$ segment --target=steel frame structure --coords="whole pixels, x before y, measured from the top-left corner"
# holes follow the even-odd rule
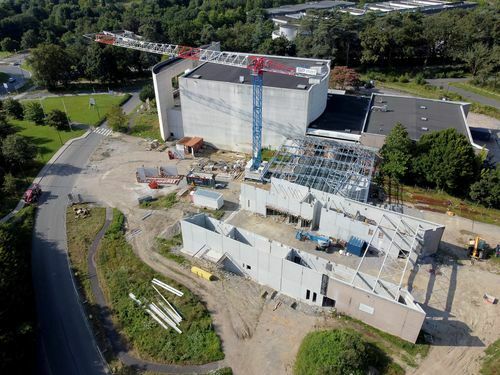
[[[420,253],[424,239],[423,235],[424,229],[419,224],[415,230],[401,216],[397,224],[392,221],[385,213],[380,219],[375,228],[350,283],[353,286],[359,278],[365,285],[356,285],[374,294],[380,294],[380,288],[392,299],[399,302],[399,299],[406,272],[411,261],[415,264]],[[391,238],[389,248],[384,251],[376,249],[379,254],[383,254],[383,260],[373,284],[368,283],[363,277],[364,274],[361,269],[366,257],[367,253],[371,250],[373,241],[380,233]],[[394,246],[398,251],[398,256],[395,257],[390,254]]]
[[[270,181],[271,177],[279,178],[328,193],[339,195],[356,200],[366,202],[367,198],[369,185],[376,155],[374,151],[358,143],[348,143],[307,136],[287,139],[280,147],[271,160],[268,166],[265,180]]]

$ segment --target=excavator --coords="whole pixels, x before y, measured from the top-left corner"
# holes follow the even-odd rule
[[[485,241],[478,236],[477,236],[473,239],[469,239],[468,246],[467,244],[468,255],[470,258],[477,259],[484,259],[486,255],[487,245]]]

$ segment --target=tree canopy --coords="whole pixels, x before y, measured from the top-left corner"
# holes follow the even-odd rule
[[[413,142],[409,137],[407,130],[402,124],[398,123],[391,131],[386,138],[384,146],[381,148],[380,153],[383,160],[381,167],[381,172],[400,182],[407,174],[410,168],[411,164],[413,148]]]

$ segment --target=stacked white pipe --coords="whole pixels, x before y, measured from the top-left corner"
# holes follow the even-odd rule
[[[182,333],[178,326],[182,322],[182,317],[179,313],[167,300],[156,286],[158,286],[178,296],[183,296],[184,293],[157,279],[152,279],[152,286],[164,302],[164,303],[158,299],[157,304],[153,302],[148,304],[146,308],[143,304],[133,293],[129,293],[129,297],[138,305],[143,307],[148,315],[150,315],[160,326],[166,330],[170,327],[180,334]]]

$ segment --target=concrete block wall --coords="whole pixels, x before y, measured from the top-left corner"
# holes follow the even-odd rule
[[[344,266],[333,265],[333,271],[327,271],[328,261],[297,250],[242,229],[233,227],[201,214],[181,221],[181,226],[184,242],[183,252],[192,255],[205,246],[221,254],[229,254],[232,264],[228,268],[238,273],[242,272],[256,281],[291,297],[312,305],[322,306],[324,297],[321,293],[322,277],[328,277],[326,296],[335,301],[335,306],[338,310],[373,326],[409,341],[415,342],[426,315],[405,290],[401,292],[408,304],[405,305],[361,289],[332,276],[335,272],[348,279],[355,271]],[[293,262],[292,254],[299,256],[314,269]],[[233,235],[245,240],[249,245],[229,237]]]
[[[335,308],[339,311],[384,331],[414,343],[416,341],[425,318],[425,313],[419,306],[412,308],[359,289],[349,285],[339,280],[330,278],[327,293],[327,297],[335,301]]]
[[[422,255],[428,255],[436,253],[444,231],[444,226],[420,219],[335,195],[312,189],[308,192],[303,191],[306,187],[294,184],[290,182],[271,178],[271,189],[265,190],[255,185],[241,184],[240,201],[242,209],[266,216],[266,206],[275,207],[295,215],[304,217],[318,225],[318,233],[348,241],[352,235],[369,242],[377,226],[353,219],[342,212],[349,213],[353,218],[357,214],[367,217],[377,223],[381,222],[381,227],[375,235],[371,245],[379,250],[390,251],[391,256],[397,257],[399,250],[398,245],[405,249],[412,245],[412,236],[409,230],[403,225],[399,229],[407,233],[405,246],[398,236],[394,236],[395,228],[391,223],[397,226],[401,218],[414,232],[419,225],[424,230]],[[319,203],[312,204],[300,201],[304,198],[298,198],[294,201],[293,197],[299,191],[304,197],[311,193]],[[285,192],[290,192],[288,199],[285,199]],[[390,242],[394,237],[394,245],[390,248]],[[332,208],[342,210],[341,214]]]

